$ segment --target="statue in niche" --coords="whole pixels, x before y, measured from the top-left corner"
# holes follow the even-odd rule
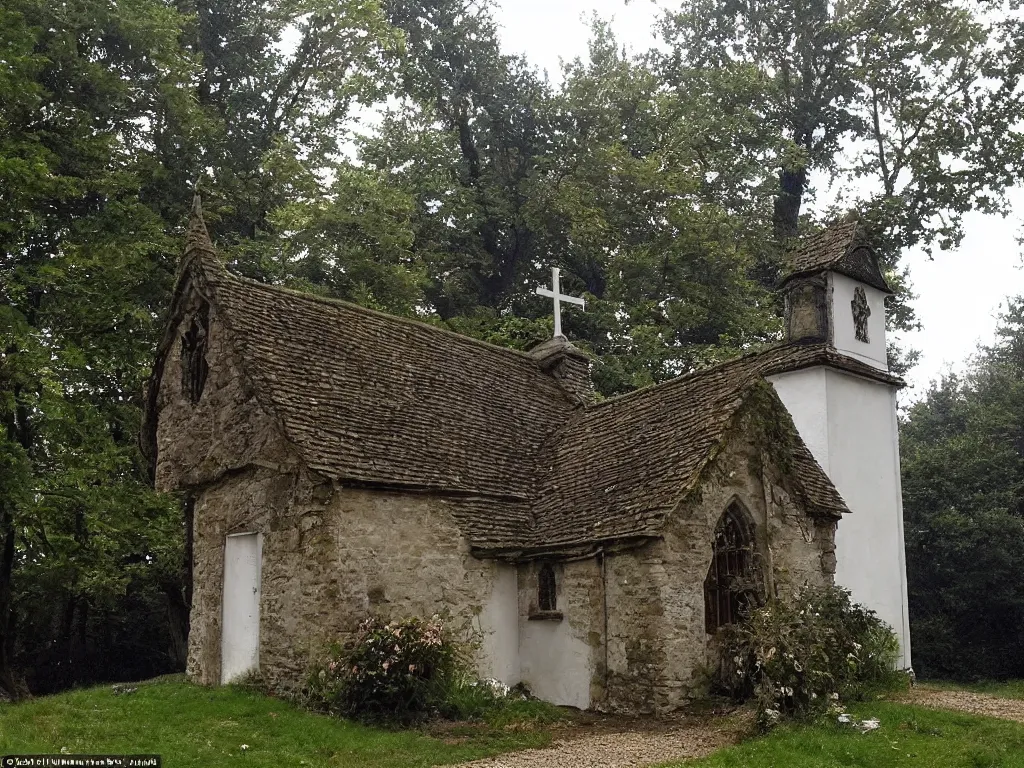
[[[851,302],[852,311],[854,322],[856,339],[862,342],[869,343],[868,326],[868,320],[871,314],[871,310],[868,304],[865,291],[863,287],[856,287],[854,291],[854,298]]]

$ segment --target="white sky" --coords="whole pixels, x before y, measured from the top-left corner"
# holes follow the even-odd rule
[[[1024,294],[1024,272],[1016,239],[1024,212],[1024,190],[1013,191],[1013,211],[1008,219],[971,213],[966,219],[966,236],[961,248],[952,252],[937,252],[933,261],[920,252],[906,253],[903,263],[909,265],[914,292],[919,295],[913,303],[923,330],[903,335],[904,344],[922,351],[921,363],[907,376],[913,388],[907,399],[918,398],[929,381],[950,370],[960,370],[965,359],[973,353],[978,342],[989,342],[994,338],[995,316],[1009,296]],[[620,41],[635,51],[645,51],[653,45],[652,24],[665,0],[518,0],[500,0],[496,15],[506,53],[523,53],[533,64],[547,71],[551,80],[560,80],[560,61],[586,56],[589,33],[588,20],[593,12],[613,22],[612,27]]]

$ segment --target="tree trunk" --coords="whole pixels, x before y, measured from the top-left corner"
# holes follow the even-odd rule
[[[170,580],[164,584],[164,592],[167,599],[169,630],[169,648],[168,652],[176,672],[184,671],[186,667],[188,646],[187,642],[189,627],[189,609],[183,596],[182,585],[176,581]]]
[[[780,188],[774,202],[773,230],[776,240],[780,243],[784,243],[797,235],[800,210],[807,180],[806,170],[801,168],[796,170],[784,169],[780,172]]]
[[[169,654],[176,669],[180,671],[185,669],[187,664],[188,636],[190,628],[190,614],[193,590],[193,553],[195,498],[190,495],[185,498],[184,503],[185,545],[180,580],[168,579],[163,586],[167,598],[168,616],[171,636]]]
[[[13,607],[12,578],[15,553],[15,531],[12,518],[8,513],[0,514],[0,535],[4,536],[0,552],[0,693],[12,699],[20,698],[20,691],[15,682],[12,666],[14,650],[15,613]]]

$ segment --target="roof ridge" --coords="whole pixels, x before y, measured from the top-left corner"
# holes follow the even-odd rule
[[[590,411],[649,393],[661,392],[673,386],[689,382],[702,376],[719,372],[731,366],[750,361],[755,358],[788,349],[803,349],[814,350],[843,362],[853,363],[870,368],[866,362],[833,348],[826,343],[814,340],[794,340],[777,342],[756,350],[685,373],[670,379],[607,398],[588,406],[585,410]],[[888,370],[878,369],[874,371],[876,378],[892,379],[894,383],[905,384],[900,377]],[[771,374],[755,370],[755,375],[765,376]],[[862,375],[869,375],[866,370]]]
[[[791,346],[796,347],[821,345],[820,343],[792,342],[781,341],[771,344],[759,350],[745,352],[741,355],[681,374],[673,378],[610,397],[588,406],[588,411],[644,394],[663,390],[673,386],[748,360],[771,351]]]
[[[281,285],[266,283],[225,270],[222,274],[217,276],[215,280],[227,279],[242,285],[251,285],[268,291],[311,301],[356,312],[367,316],[396,322],[404,325],[431,330],[443,335],[451,336],[463,341],[495,351],[512,355],[536,366],[536,362],[528,352],[496,344],[418,319],[394,314],[371,308],[346,300],[305,291]]]

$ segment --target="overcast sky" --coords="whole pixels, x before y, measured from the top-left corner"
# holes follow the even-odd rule
[[[966,218],[966,237],[961,248],[953,252],[938,252],[932,261],[921,253],[906,253],[903,263],[910,266],[914,292],[920,295],[913,303],[924,329],[904,336],[904,343],[922,351],[922,361],[907,378],[915,390],[907,394],[914,399],[927,385],[928,381],[949,370],[958,370],[979,342],[992,341],[996,315],[1008,296],[1024,294],[1024,275],[1016,239],[1024,212],[1024,192],[1013,191],[1014,210],[1009,218],[972,214]],[[586,56],[589,30],[586,20],[595,11],[603,18],[614,20],[612,26],[619,40],[636,51],[647,50],[654,42],[651,29],[659,8],[649,0],[509,0],[498,0],[500,7],[497,16],[506,52],[525,54],[532,63],[547,71],[553,80],[559,80],[559,61]]]

